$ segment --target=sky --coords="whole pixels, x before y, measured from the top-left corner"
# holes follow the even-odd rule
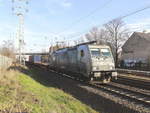
[[[30,11],[25,13],[24,20],[24,39],[26,44],[24,51],[29,52],[39,52],[43,50],[48,50],[49,46],[56,43],[58,41],[65,41],[68,43],[72,43],[72,41],[80,39],[81,36],[89,32],[93,27],[97,26],[101,26],[109,21],[113,19],[130,13],[147,6],[150,6],[150,0],[29,0],[29,4],[23,6]],[[17,48],[16,37],[18,26],[19,20],[17,16],[13,14],[12,7],[12,0],[0,0],[0,12],[1,10],[0,17],[0,46],[4,40],[13,40]],[[150,8],[140,12],[136,14],[123,19],[125,23],[130,29],[132,31],[141,31],[145,30],[150,31]],[[14,0],[17,1],[19,0]]]

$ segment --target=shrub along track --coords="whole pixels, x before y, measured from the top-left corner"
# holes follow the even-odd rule
[[[92,89],[90,90],[95,90],[96,93],[97,89],[102,91],[106,93],[107,94],[113,95],[113,96],[117,98],[121,98],[121,101],[123,101],[127,104],[131,103],[131,105],[128,105],[130,106],[124,104],[124,107],[130,107],[127,109],[131,109],[136,111],[134,112],[144,113],[148,113],[150,109],[150,97],[148,89],[146,93],[146,91],[140,91],[140,89],[128,86],[125,85],[112,82],[109,84],[107,84],[103,85],[96,82],[92,82],[90,83],[84,82],[78,78],[75,78],[75,77],[60,73],[53,70],[48,69],[50,72],[55,73],[58,75],[63,76],[61,77],[66,77],[70,79],[76,80],[85,85],[85,86],[82,87],[90,89],[91,87]],[[46,69],[46,66],[45,65],[35,64],[31,64],[33,65],[40,68]],[[137,109],[138,106],[141,109]],[[134,105],[135,107],[135,108],[133,107]],[[109,103],[104,103],[107,104]],[[118,103],[121,104],[123,103]],[[125,111],[124,113],[126,113]]]

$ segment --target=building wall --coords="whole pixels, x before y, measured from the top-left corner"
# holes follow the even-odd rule
[[[148,41],[144,38],[142,38],[134,34],[130,37],[130,38],[125,44],[122,49],[123,49],[122,55],[121,59],[124,60],[128,60],[141,61],[146,63],[148,58],[149,56],[150,58],[150,42]]]

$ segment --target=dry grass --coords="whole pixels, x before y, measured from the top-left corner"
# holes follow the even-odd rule
[[[25,67],[22,67],[18,66],[16,69],[16,67],[11,70],[1,69],[0,72],[0,113],[17,113],[15,112],[22,113],[70,113],[98,113],[89,107],[83,104],[71,96],[60,90],[52,87],[47,87],[39,83],[30,77],[29,75],[36,76],[39,77],[34,72],[38,70],[30,70]],[[30,74],[25,74],[21,72],[21,69],[22,68],[28,72]],[[19,70],[20,70],[20,71],[16,71]]]
[[[26,107],[22,104],[25,104],[21,101],[20,94],[22,94],[21,87],[20,83],[19,85],[18,76],[20,75],[19,68],[23,67],[21,66],[17,65],[19,66],[14,67],[17,69],[15,70],[16,69],[11,69],[1,68],[0,71],[0,113],[12,113],[16,112],[20,113],[28,111]]]
[[[0,70],[0,113],[2,112],[4,113],[8,113],[8,112],[10,113],[15,111],[20,112],[20,108],[21,109],[19,105],[18,107],[17,100],[16,102],[17,98],[18,90],[20,89],[19,82],[18,84],[17,77],[19,72],[14,70],[8,70],[3,68],[3,69]]]
[[[11,70],[1,69],[0,72],[0,85],[5,86],[13,86],[17,87],[17,77],[16,77],[18,73],[17,71]]]

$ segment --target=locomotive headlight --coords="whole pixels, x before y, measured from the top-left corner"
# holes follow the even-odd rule
[[[114,68],[111,66],[110,69],[111,70]]]
[[[93,69],[94,71],[97,70],[97,67],[94,66]]]
[[[112,63],[109,64],[111,70],[115,68],[114,64]]]
[[[93,70],[95,71],[100,69],[99,68],[98,66],[93,66]]]
[[[114,64],[112,63],[110,63],[109,66],[114,67]]]

